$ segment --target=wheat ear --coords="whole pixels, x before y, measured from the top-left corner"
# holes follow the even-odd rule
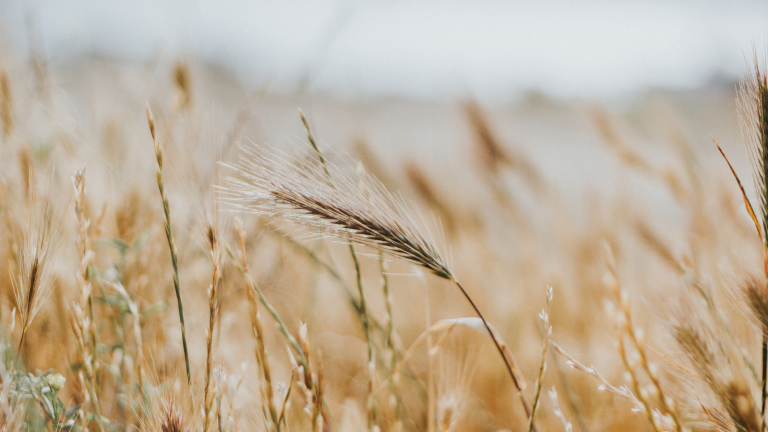
[[[381,183],[370,177],[366,185],[366,194],[359,188],[358,184],[333,166],[326,163],[320,167],[306,160],[298,160],[293,164],[252,147],[244,147],[239,163],[228,166],[238,172],[242,178],[229,177],[227,187],[219,189],[221,200],[234,209],[292,222],[315,236],[328,236],[370,247],[424,268],[439,277],[454,282],[482,321],[503,360],[516,389],[521,393],[521,388],[505,353],[479,309],[428,238],[421,230],[422,225],[405,203],[388,192]],[[530,418],[530,405],[522,398],[526,416]],[[333,185],[328,182],[328,177],[333,178]]]
[[[41,210],[44,216],[32,215],[27,229],[22,234],[19,257],[19,274],[17,279],[10,270],[16,304],[18,308],[21,322],[21,333],[16,358],[18,359],[29,327],[52,292],[54,278],[50,270],[54,252],[58,245],[59,225],[51,226],[51,223],[58,223],[63,215],[51,216],[49,206],[44,206]]]
[[[753,72],[748,76],[744,76],[740,82],[738,91],[737,104],[742,132],[746,145],[759,202],[762,219],[762,239],[764,246],[764,271],[768,280],[768,80],[762,71],[755,50],[754,55]],[[761,415],[765,416],[766,400],[766,386],[768,367],[768,335],[763,331],[762,344],[762,374]],[[768,292],[768,287],[764,287],[764,291]]]

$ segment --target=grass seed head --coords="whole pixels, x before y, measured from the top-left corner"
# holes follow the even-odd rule
[[[363,192],[356,181],[329,163],[320,167],[310,161],[299,159],[293,164],[282,158],[253,147],[244,147],[239,163],[229,166],[238,172],[240,178],[229,177],[225,188],[220,189],[220,198],[233,209],[246,211],[290,222],[305,229],[312,235],[332,237],[345,242],[349,241],[370,247],[427,269],[441,278],[455,280],[454,275],[422,228],[424,224],[402,199],[389,193],[381,183],[370,176],[366,181],[367,193]]]

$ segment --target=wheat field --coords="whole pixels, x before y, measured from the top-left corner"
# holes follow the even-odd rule
[[[535,94],[508,106],[484,107],[474,102],[356,101],[245,89],[223,71],[188,59],[133,64],[92,58],[63,64],[0,58],[0,267],[1,423],[4,430],[179,431],[704,431],[762,431],[765,426],[761,410],[765,357],[760,344],[768,325],[765,253],[766,213],[767,85],[749,61],[739,102],[733,85],[680,93],[653,91],[629,106],[604,107],[580,101],[557,102]],[[710,136],[721,144],[744,188],[744,195]],[[755,208],[751,218],[744,196]]]

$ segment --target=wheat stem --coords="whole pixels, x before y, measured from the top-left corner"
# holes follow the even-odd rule
[[[471,298],[459,282],[455,278],[453,281],[473,308],[478,316],[481,320],[503,360],[510,376],[517,391],[524,409],[527,418],[531,419],[531,409],[514,372],[510,362],[505,354],[504,350],[496,338],[489,324]],[[535,424],[531,421],[532,431],[537,431]]]
[[[183,305],[180,287],[177,250],[172,231],[170,215],[170,208],[166,188],[164,187],[163,164],[163,155],[159,140],[156,136],[154,119],[149,104],[146,109],[149,126],[153,141],[156,156],[157,166],[157,172],[156,174],[158,186],[162,201],[164,213],[165,232],[169,246],[174,274],[173,275],[174,290],[176,295],[179,315],[183,348],[184,353],[187,381],[191,394],[192,389],[191,374],[184,316]]]
[[[535,388],[531,414],[528,423],[528,432],[533,432],[534,421],[539,405],[539,400],[543,383],[543,379],[546,369],[546,360],[547,350],[552,332],[552,327],[549,320],[549,312],[552,299],[553,288],[548,286],[546,294],[547,295],[546,308],[541,312],[540,317],[544,326],[545,335],[542,343],[541,354],[541,360],[538,375],[535,384]]]
[[[216,318],[219,311],[218,296],[218,290],[220,283],[220,279],[221,257],[217,230],[213,225],[209,225],[207,230],[210,247],[210,254],[213,267],[212,281],[208,291],[209,301],[209,324],[207,332],[206,349],[206,370],[204,390],[204,421],[203,428],[204,432],[208,432],[210,420],[210,416],[213,405],[213,395],[210,388],[213,358],[213,337]]]

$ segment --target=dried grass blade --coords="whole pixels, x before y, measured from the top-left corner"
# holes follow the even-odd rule
[[[741,192],[745,207],[756,228],[759,237],[762,238],[762,231],[759,222],[755,213],[752,205],[740,180],[738,175],[724,152],[715,139],[711,137],[716,146],[720,153],[723,157],[731,171],[736,181]]]

